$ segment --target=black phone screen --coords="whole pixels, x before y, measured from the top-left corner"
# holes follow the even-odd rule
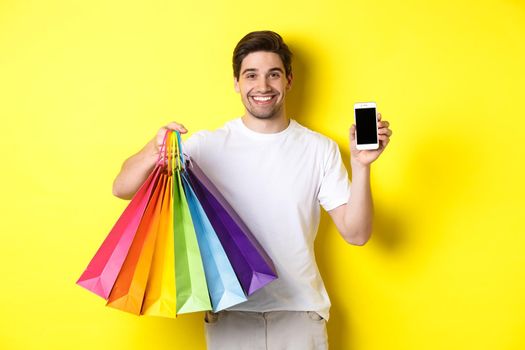
[[[357,144],[374,144],[378,142],[377,136],[376,113],[376,108],[360,108],[355,110]]]

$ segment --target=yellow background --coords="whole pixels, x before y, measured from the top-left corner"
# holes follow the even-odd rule
[[[525,349],[525,263],[523,105],[525,98],[525,4],[521,0],[483,1],[265,1],[48,1],[1,0],[0,5],[0,95],[2,183],[0,265],[0,349],[204,349],[202,314],[184,315],[175,320],[133,316],[104,306],[104,301],[74,284],[127,203],[112,196],[111,183],[124,159],[141,148],[162,125],[172,120],[183,122],[190,131],[213,129],[244,112],[232,86],[231,53],[238,40],[251,30],[271,29],[281,33],[297,56],[294,65],[296,81],[289,103],[290,116],[338,141],[345,158],[349,157],[347,136],[354,102],[374,100],[395,131],[388,149],[372,168],[372,182],[377,216],[372,240],[363,247],[347,246],[325,214],[316,245],[318,261],[333,303],[328,329],[332,349],[378,350],[465,349]]]

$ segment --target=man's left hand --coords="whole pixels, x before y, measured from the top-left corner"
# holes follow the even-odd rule
[[[374,162],[384,150],[388,144],[392,132],[389,128],[390,123],[387,121],[382,121],[381,118],[382,118],[381,113],[377,113],[378,125],[378,132],[379,148],[375,150],[358,150],[356,146],[356,128],[354,123],[350,129],[350,147],[351,153],[352,163],[356,162],[360,165],[367,166]]]

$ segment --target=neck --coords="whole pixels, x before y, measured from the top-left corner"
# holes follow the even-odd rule
[[[282,113],[268,119],[263,119],[257,118],[252,115],[247,111],[241,119],[246,127],[256,132],[269,134],[272,133],[276,133],[280,132],[284,130],[288,127],[290,121],[283,109]]]

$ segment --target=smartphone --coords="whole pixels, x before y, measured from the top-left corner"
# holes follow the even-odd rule
[[[378,137],[376,102],[368,102],[364,103],[354,103],[354,116],[356,128],[356,146],[358,150],[373,150],[379,148]]]

